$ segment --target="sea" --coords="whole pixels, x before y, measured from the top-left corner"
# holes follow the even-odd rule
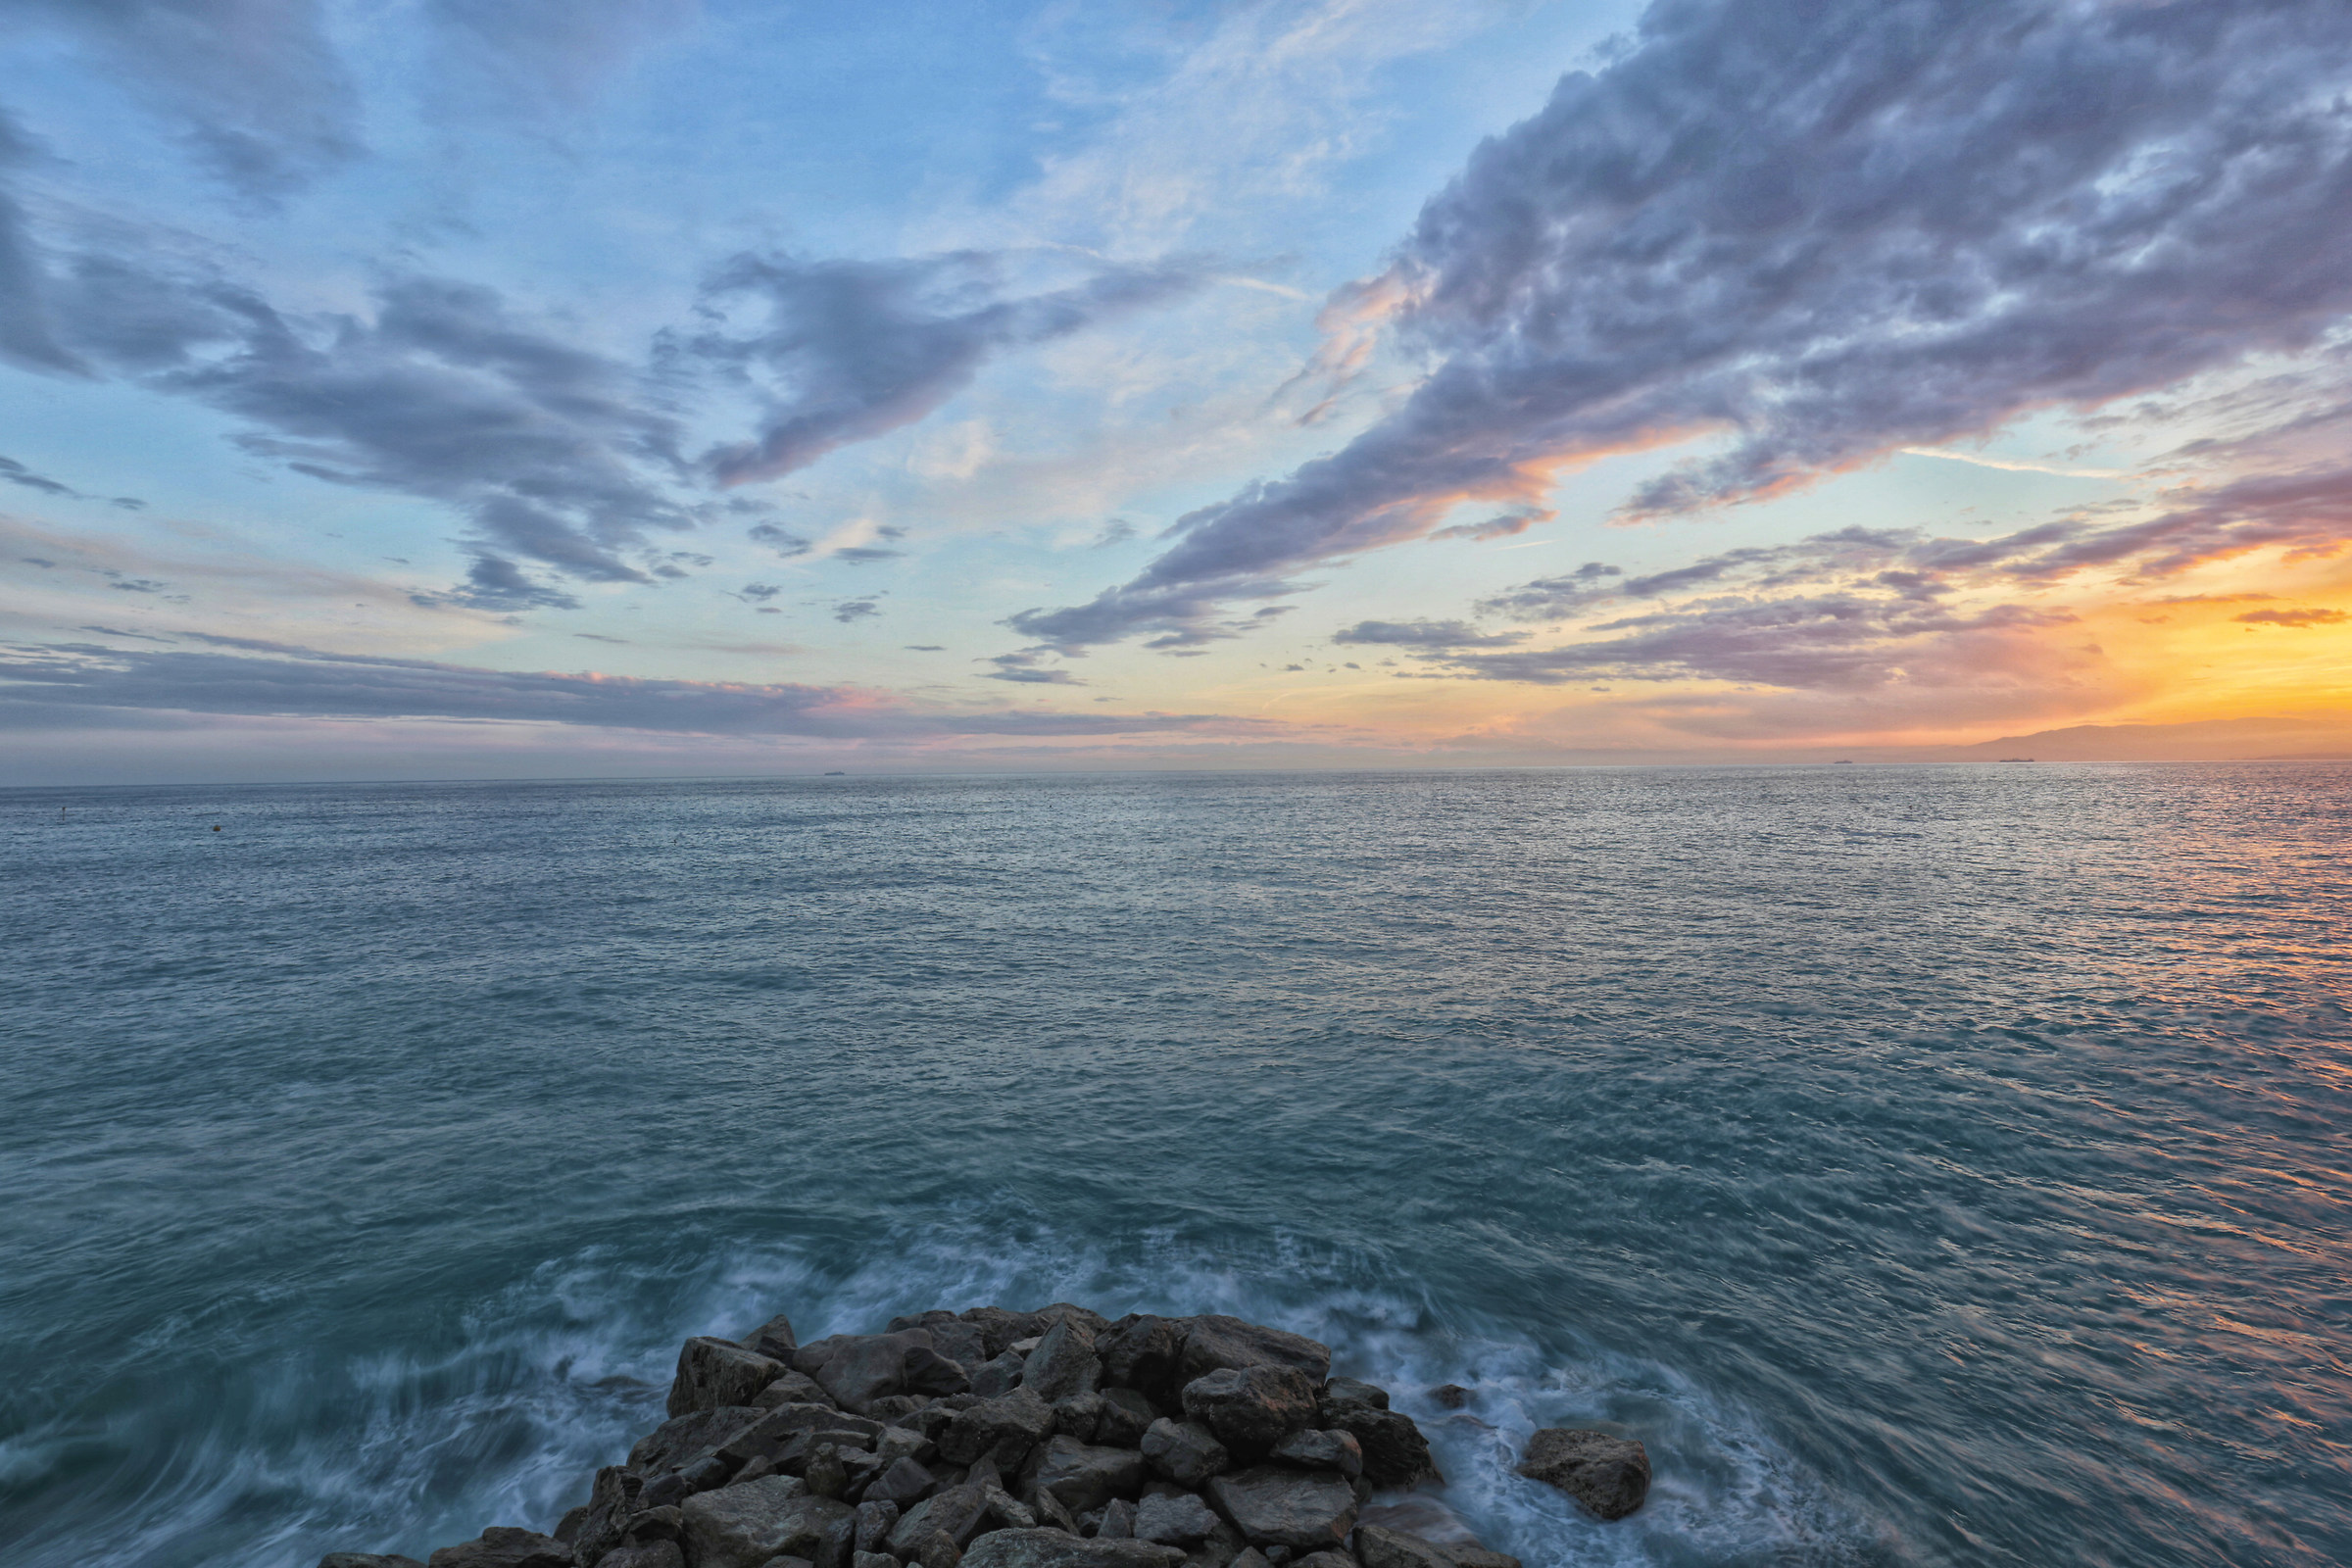
[[[662,1412],[679,1342],[788,1312],[805,1340],[926,1308],[1075,1301],[1106,1313],[1222,1311],[1313,1335],[1423,1423],[1446,1484],[1405,1503],[1541,1568],[1592,1565],[2344,1565],[2352,1549],[2352,765],[2278,763],[1889,765],[54,789],[0,794],[0,1558],[15,1568],[307,1568],[328,1549],[426,1553],[499,1523],[547,1530]],[[1642,1512],[1608,1524],[1512,1472],[1519,1446],[1545,1425],[1595,1426],[1641,1438],[1656,1479]]]

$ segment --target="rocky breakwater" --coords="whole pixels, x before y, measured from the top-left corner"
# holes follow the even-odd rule
[[[1442,1483],[1421,1431],[1376,1386],[1330,1374],[1330,1350],[1312,1340],[1224,1316],[1128,1316],[1116,1322],[1063,1302],[1031,1313],[989,1307],[897,1318],[882,1333],[799,1343],[782,1315],[739,1341],[697,1337],[683,1347],[664,1423],[594,1478],[589,1496],[548,1535],[506,1527],[431,1553],[430,1568],[1520,1568],[1518,1560],[1466,1540],[1438,1541],[1360,1519],[1377,1494]],[[1642,1446],[1597,1433],[1544,1430],[1530,1445],[1521,1473],[1560,1488],[1612,1519],[1639,1507],[1649,1478]],[[407,1556],[335,1552],[319,1568],[421,1568]]]

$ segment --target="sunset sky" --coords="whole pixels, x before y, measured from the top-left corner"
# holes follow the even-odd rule
[[[2253,719],[2239,754],[2352,749],[2352,14],[2341,0],[1586,0],[847,4],[662,0],[24,0],[0,26],[0,783],[1135,766],[1293,766],[1912,756],[2054,728]],[[2143,733],[2145,755],[2229,755],[2211,727]]]

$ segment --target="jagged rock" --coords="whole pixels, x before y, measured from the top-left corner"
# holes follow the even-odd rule
[[[1002,1471],[1017,1471],[1035,1446],[1048,1439],[1054,1430],[1054,1410],[1033,1391],[1023,1386],[1001,1397],[983,1401],[958,1412],[939,1436],[940,1454],[952,1463],[969,1464],[983,1457],[992,1458]]]
[[[426,1568],[574,1568],[570,1546],[539,1533],[513,1527],[491,1527],[474,1541],[437,1549],[429,1555]]]
[[[976,1487],[1002,1486],[1003,1481],[1002,1471],[993,1458],[984,1454],[972,1463],[961,1479],[961,1484]]]
[[[937,1455],[937,1446],[933,1439],[918,1430],[895,1425],[886,1427],[875,1439],[873,1451],[886,1464],[901,1458],[909,1458],[920,1462]]]
[[[881,1550],[890,1532],[899,1519],[902,1509],[896,1501],[874,1498],[870,1496],[858,1505],[855,1513],[855,1544],[858,1551],[863,1553]]]
[[[640,1510],[624,1522],[622,1529],[622,1544],[635,1545],[664,1541],[675,1542],[682,1541],[684,1530],[682,1510],[675,1504]]]
[[[886,1396],[867,1401],[863,1412],[870,1417],[890,1425],[896,1425],[930,1403],[933,1396],[907,1394]]]
[[[791,1478],[774,1477],[696,1494],[682,1505],[686,1554],[696,1568],[760,1568],[775,1555],[804,1557],[817,1568],[848,1568],[855,1536],[855,1516],[848,1506],[836,1500],[808,1494]]]
[[[1460,1385],[1448,1383],[1430,1390],[1429,1397],[1442,1408],[1460,1409],[1469,1403],[1473,1397],[1472,1391]]]
[[[1246,1549],[1235,1558],[1228,1568],[1270,1568],[1269,1560],[1253,1547]]]
[[[1136,1533],[1135,1526],[1140,1509],[1138,1504],[1124,1498],[1113,1498],[1101,1510],[1101,1518],[1093,1534],[1101,1539],[1133,1539]]]
[[[1194,1422],[1178,1422],[1163,1418],[1154,1421],[1143,1437],[1139,1449],[1153,1471],[1183,1487],[1197,1488],[1226,1468],[1230,1461],[1229,1453],[1208,1429]]]
[[[1054,1401],[1056,1434],[1073,1437],[1082,1442],[1097,1442],[1097,1433],[1105,1403],[1101,1394],[1089,1392],[1070,1396]]]
[[[1095,1350],[1095,1330],[1075,1314],[1062,1316],[1044,1336],[1025,1360],[1021,1383],[1050,1403],[1096,1391],[1101,1375],[1101,1362]]]
[[[962,1321],[977,1326],[982,1332],[984,1355],[991,1360],[1005,1352],[1014,1342],[1039,1336],[1046,1326],[1042,1314],[1010,1311],[1000,1306],[975,1307],[959,1315]]]
[[[836,1446],[830,1443],[813,1444],[801,1473],[808,1492],[819,1497],[840,1499],[849,1489],[849,1471]]]
[[[1090,1308],[1068,1302],[1055,1302],[1038,1310],[1036,1314],[1042,1325],[1049,1328],[1057,1320],[1073,1320],[1085,1327],[1091,1339],[1099,1337],[1109,1325],[1109,1320]]]
[[[764,1455],[781,1470],[798,1470],[819,1444],[830,1444],[841,1449],[865,1448],[886,1430],[881,1422],[822,1404],[794,1404],[755,1413],[756,1419],[727,1439],[715,1451],[740,1465]]]
[[[905,1430],[914,1432],[935,1443],[942,1432],[961,1410],[981,1401],[966,1394],[933,1401],[911,1412],[893,1424]]]
[[[854,1568],[900,1568],[897,1559],[885,1552],[860,1550],[854,1554]]]
[[[1345,1431],[1309,1428],[1290,1434],[1272,1448],[1270,1457],[1304,1468],[1336,1470],[1351,1479],[1363,1473],[1362,1447],[1352,1435]]]
[[[1034,1529],[1040,1522],[1029,1507],[996,1485],[983,1489],[986,1510],[985,1527]]]
[[[1145,1498],[1138,1507],[1132,1529],[1135,1538],[1143,1541],[1189,1547],[1208,1537],[1219,1522],[1217,1514],[1195,1494],[1181,1493],[1174,1495],[1157,1495]]]
[[[997,1531],[979,1539],[964,1555],[965,1568],[1174,1568],[1185,1560],[1181,1550],[1136,1541],[1099,1538],[1083,1539],[1054,1529]]]
[[[805,1374],[787,1369],[749,1401],[755,1408],[771,1409],[787,1404],[809,1404],[832,1405],[833,1399],[815,1381]]]
[[[684,1555],[678,1544],[671,1541],[655,1541],[638,1544],[621,1546],[599,1558],[595,1568],[684,1568]]]
[[[1213,1371],[1185,1384],[1181,1396],[1185,1416],[1209,1428],[1230,1448],[1262,1452],[1289,1435],[1311,1426],[1316,1416],[1316,1387],[1302,1371],[1292,1365],[1263,1364]]]
[[[1264,1559],[1274,1568],[1284,1568],[1291,1560],[1294,1554],[1291,1547],[1274,1545],[1263,1548]]]
[[[747,1406],[728,1406],[694,1412],[667,1420],[631,1448],[626,1468],[647,1477],[681,1468],[719,1449],[762,1418],[763,1412]]]
[[[951,1317],[945,1321],[923,1324],[937,1352],[966,1369],[974,1368],[991,1358],[984,1329],[979,1325]]]
[[[800,1348],[793,1357],[793,1368],[812,1378],[845,1409],[864,1413],[872,1401],[891,1396],[910,1395],[936,1396],[964,1392],[969,1380],[962,1368],[937,1352],[927,1332],[919,1328],[873,1336],[834,1336]]]
[[[1172,1319],[1147,1314],[1129,1314],[1097,1337],[1096,1350],[1102,1363],[1102,1377],[1105,1385],[1135,1389],[1156,1403],[1171,1404],[1182,1382],[1181,1367],[1184,1346],[1192,1319]]]
[[[1642,1506],[1652,1476],[1644,1446],[1639,1442],[1592,1430],[1548,1428],[1533,1434],[1517,1471],[1570,1494],[1605,1520],[1623,1518]]]
[[[348,1552],[330,1552],[321,1557],[318,1568],[425,1568],[425,1565],[413,1558],[398,1554],[378,1554]]]
[[[997,1357],[983,1363],[971,1373],[969,1392],[985,1399],[999,1397],[1019,1386],[1026,1357],[1017,1351],[1007,1349]]]
[[[1136,1389],[1110,1388],[1100,1392],[1101,1404],[1094,1441],[1108,1446],[1133,1447],[1140,1446],[1144,1434],[1159,1415],[1150,1400]]]
[[[1408,1416],[1367,1403],[1334,1404],[1327,1400],[1320,1411],[1323,1429],[1347,1432],[1355,1439],[1361,1448],[1363,1477],[1377,1487],[1402,1487],[1440,1478],[1424,1437]]]
[[[1390,1396],[1386,1390],[1359,1380],[1341,1377],[1329,1379],[1324,1388],[1321,1402],[1330,1407],[1360,1405],[1382,1410],[1390,1409]]]
[[[673,1418],[697,1411],[751,1404],[752,1398],[789,1368],[783,1362],[747,1349],[732,1342],[712,1337],[689,1339],[680,1351],[674,1380],[667,1398],[667,1414]]]
[[[1434,1543],[1409,1533],[1367,1523],[1355,1529],[1353,1541],[1355,1555],[1364,1568],[1455,1568],[1449,1554]]]
[[[1303,1372],[1312,1384],[1321,1385],[1329,1375],[1330,1352],[1327,1347],[1298,1335],[1251,1324],[1229,1316],[1213,1314],[1191,1318],[1180,1362],[1181,1381],[1187,1383],[1215,1370],[1261,1365],[1290,1365]]]
[[[1344,1550],[1327,1549],[1294,1557],[1291,1568],[1359,1568],[1357,1559]]]
[[[1229,1522],[1219,1516],[1208,1535],[1188,1550],[1186,1568],[1228,1568],[1233,1559],[1247,1548],[1247,1543],[1239,1531]]]
[[[1113,1496],[1134,1496],[1145,1482],[1146,1460],[1139,1451],[1087,1445],[1069,1437],[1054,1437],[1033,1455],[1024,1477],[1026,1485],[1053,1494],[1073,1513],[1101,1506]]]
[[[712,1453],[681,1469],[668,1472],[645,1484],[637,1499],[639,1507],[648,1509],[681,1503],[690,1495],[728,1484],[739,1467],[727,1458]]]
[[[1439,1549],[1452,1561],[1456,1568],[1523,1568],[1521,1560],[1514,1556],[1490,1550],[1478,1545],[1443,1544]]]
[[[788,1316],[779,1312],[738,1342],[745,1349],[775,1360],[789,1367],[798,1348],[797,1336]]]
[[[1253,1545],[1314,1550],[1341,1545],[1353,1526],[1358,1500],[1354,1488],[1335,1471],[1303,1472],[1277,1466],[1261,1466],[1212,1478],[1206,1488],[1210,1500]]]
[[[945,1535],[957,1549],[969,1543],[984,1519],[987,1503],[983,1490],[965,1484],[944,1490],[904,1514],[887,1537],[889,1551],[903,1559],[916,1555],[923,1543],[934,1534]]]

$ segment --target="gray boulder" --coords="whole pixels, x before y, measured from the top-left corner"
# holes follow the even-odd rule
[[[979,1365],[971,1374],[969,1392],[982,1398],[999,1397],[1019,1386],[1026,1359],[1021,1353],[1008,1349],[998,1356]]]
[[[1185,1384],[1181,1396],[1185,1416],[1207,1427],[1230,1448],[1261,1453],[1289,1435],[1310,1427],[1316,1418],[1316,1386],[1300,1369],[1290,1365],[1262,1364],[1212,1371]]]
[[[1219,1517],[1208,1535],[1188,1549],[1186,1568],[1227,1568],[1235,1558],[1248,1548],[1246,1540],[1231,1523]]]
[[[722,1407],[750,1405],[752,1398],[788,1369],[783,1362],[747,1349],[737,1344],[710,1336],[687,1340],[681,1350],[665,1409],[670,1417]]]
[[[861,1553],[881,1550],[901,1514],[901,1507],[893,1500],[872,1498],[859,1503],[855,1512],[855,1529],[854,1538],[856,1549]]]
[[[805,1374],[787,1369],[749,1401],[754,1407],[765,1409],[792,1403],[831,1405],[834,1400],[815,1381]]]
[[[1094,1392],[1100,1380],[1102,1366],[1095,1349],[1096,1333],[1092,1327],[1075,1315],[1065,1315],[1050,1328],[1024,1362],[1021,1383],[1050,1403]]]
[[[868,1504],[887,1503],[903,1510],[930,1494],[939,1484],[930,1470],[915,1460],[902,1457],[894,1461],[867,1485],[863,1495]]]
[[[1441,1479],[1424,1437],[1408,1416],[1365,1403],[1333,1404],[1326,1399],[1321,1411],[1322,1426],[1327,1430],[1345,1431],[1356,1440],[1362,1454],[1362,1475],[1376,1487],[1402,1487]]]
[[[1269,1560],[1253,1546],[1243,1551],[1234,1558],[1230,1568],[1271,1568]]]
[[[1345,1550],[1326,1549],[1294,1557],[1290,1568],[1359,1568],[1357,1559]]]
[[[1212,1478],[1206,1487],[1209,1499],[1243,1534],[1252,1545],[1262,1547],[1281,1545],[1301,1552],[1341,1546],[1353,1527],[1358,1501],[1354,1487],[1336,1471],[1304,1472],[1278,1466],[1261,1466]]]
[[[1136,1539],[1158,1544],[1190,1547],[1209,1537],[1219,1523],[1218,1515],[1195,1494],[1184,1493],[1145,1497],[1137,1509],[1131,1531]]]
[[[1100,1539],[1133,1539],[1136,1533],[1135,1526],[1140,1510],[1138,1504],[1124,1498],[1114,1498],[1102,1508],[1101,1520],[1094,1533]]]
[[[1101,1403],[1094,1442],[1116,1446],[1140,1446],[1144,1434],[1159,1416],[1152,1402],[1139,1391],[1128,1388],[1108,1388],[1099,1393]]]
[[[1361,1474],[1363,1466],[1362,1450],[1356,1439],[1346,1431],[1310,1428],[1291,1433],[1271,1449],[1271,1458],[1304,1468],[1337,1470],[1351,1479]]]
[[[1227,1467],[1231,1456],[1210,1430],[1194,1422],[1178,1422],[1162,1418],[1153,1422],[1141,1440],[1140,1450],[1153,1472],[1183,1487],[1198,1488]]]
[[[1102,1505],[1115,1496],[1133,1497],[1142,1488],[1146,1475],[1145,1455],[1135,1450],[1095,1446],[1067,1437],[1054,1437],[1033,1455],[1024,1474],[1025,1485],[1053,1494],[1072,1513],[1081,1513]]]
[[[915,1568],[960,1568],[961,1550],[951,1537],[943,1531],[931,1531],[915,1547],[909,1560]]]
[[[318,1568],[425,1568],[425,1565],[413,1558],[398,1554],[379,1554],[349,1552],[329,1552],[322,1556]]]
[[[1384,1410],[1390,1409],[1390,1395],[1382,1388],[1351,1378],[1339,1377],[1329,1379],[1322,1392],[1322,1404],[1333,1407],[1359,1405]]]
[[[1157,1403],[1172,1403],[1182,1382],[1181,1371],[1184,1344],[1193,1320],[1165,1318],[1148,1314],[1130,1314],[1098,1336],[1096,1349],[1102,1365],[1102,1380],[1106,1386],[1132,1388]]]
[[[574,1557],[569,1546],[548,1536],[514,1527],[491,1527],[474,1541],[437,1549],[428,1557],[428,1568],[573,1568]]]
[[[975,1307],[959,1315],[961,1321],[976,1326],[981,1331],[983,1354],[991,1360],[1005,1352],[1014,1342],[1040,1336],[1048,1325],[1041,1314],[1012,1311],[1000,1306]]]
[[[1439,1549],[1452,1561],[1456,1568],[1524,1568],[1520,1559],[1508,1554],[1493,1551],[1477,1544],[1442,1544]]]
[[[886,1430],[880,1422],[823,1404],[794,1404],[755,1413],[757,1418],[725,1441],[715,1451],[738,1466],[759,1457],[767,1457],[777,1469],[800,1469],[815,1446],[828,1443],[840,1449],[865,1449]]]
[[[1523,1454],[1517,1473],[1563,1491],[1608,1521],[1625,1517],[1642,1506],[1652,1476],[1643,1444],[1598,1431],[1551,1428],[1536,1431]]]
[[[1412,1534],[1367,1523],[1355,1529],[1353,1543],[1356,1558],[1364,1568],[1456,1568],[1449,1553],[1435,1544]]]
[[[747,1350],[778,1361],[789,1366],[798,1348],[797,1336],[787,1314],[778,1313],[738,1342]]]
[[[885,1552],[860,1550],[854,1554],[854,1568],[900,1568],[897,1559]]]
[[[1069,1396],[1054,1401],[1056,1434],[1075,1438],[1082,1442],[1097,1442],[1097,1432],[1101,1424],[1104,1401],[1101,1394],[1090,1392]]]
[[[805,1558],[816,1568],[849,1568],[855,1536],[854,1511],[838,1501],[808,1494],[791,1478],[773,1477],[699,1494],[681,1505],[687,1558],[698,1568],[759,1568],[780,1554]]]
[[[942,1491],[905,1513],[887,1536],[889,1551],[902,1559],[916,1556],[931,1536],[944,1536],[956,1549],[968,1544],[986,1516],[987,1498],[983,1488],[964,1485]]]
[[[717,1450],[760,1420],[764,1412],[746,1406],[727,1406],[674,1417],[638,1442],[630,1452],[626,1468],[640,1475],[651,1476],[682,1468]]]
[[[656,1541],[617,1548],[600,1558],[597,1568],[684,1568],[684,1554],[676,1543],[668,1541]]]
[[[1053,1408],[1032,1390],[1022,1386],[1000,1397],[982,1401],[956,1413],[937,1439],[941,1455],[951,1463],[969,1465],[984,1457],[993,1460],[1002,1472],[1017,1472],[1034,1447],[1052,1436],[1054,1420]]]
[[[929,1333],[919,1328],[873,1336],[834,1336],[803,1348],[794,1355],[793,1368],[810,1377],[843,1408],[863,1413],[872,1401],[888,1396],[909,1395],[937,1396],[960,1393],[969,1388],[964,1369],[936,1352]]]
[[[1261,1365],[1289,1365],[1304,1372],[1312,1384],[1321,1385],[1329,1375],[1330,1352],[1327,1347],[1301,1336],[1250,1323],[1229,1316],[1207,1315],[1191,1318],[1180,1362],[1181,1380],[1186,1383],[1216,1370]]]
[[[1175,1568],[1184,1561],[1184,1554],[1176,1548],[1137,1541],[1100,1538],[1082,1539],[1057,1530],[999,1530],[979,1539],[964,1555],[965,1568]]]

